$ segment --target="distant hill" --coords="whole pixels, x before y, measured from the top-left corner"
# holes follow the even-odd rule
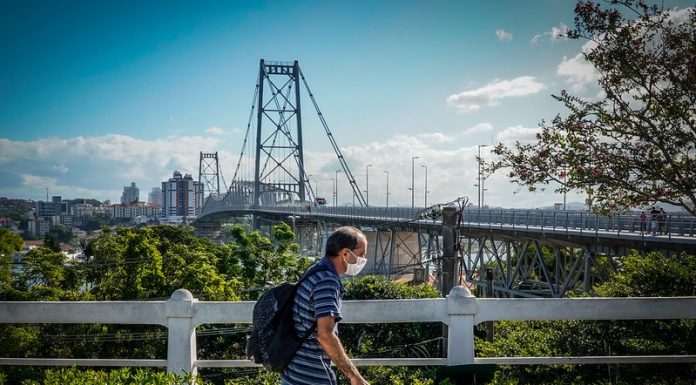
[[[79,204],[90,204],[94,206],[101,206],[102,202],[95,199],[90,199],[76,198],[78,199],[66,200],[68,201],[70,205]]]

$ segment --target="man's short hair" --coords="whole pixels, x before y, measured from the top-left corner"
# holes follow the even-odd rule
[[[355,249],[358,245],[360,241],[365,239],[364,234],[359,229],[349,226],[344,226],[335,230],[327,239],[325,256],[331,258],[336,257],[343,248],[347,248],[351,250]]]

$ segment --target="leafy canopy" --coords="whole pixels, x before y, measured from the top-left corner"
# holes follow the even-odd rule
[[[500,144],[493,150],[501,159],[488,166],[490,171],[510,167],[509,175],[512,180],[533,189],[537,186],[555,182],[561,186],[555,191],[580,190],[588,195],[587,203],[593,210],[607,213],[632,207],[662,202],[678,206],[696,215],[696,68],[696,11],[693,7],[679,11],[669,11],[641,0],[612,0],[608,9],[594,1],[579,1],[575,9],[575,27],[568,37],[588,39],[582,53],[586,61],[594,66],[603,95],[597,99],[583,99],[563,91],[553,97],[570,111],[567,117],[557,116],[550,122],[543,122],[535,143],[517,143],[511,147]]]

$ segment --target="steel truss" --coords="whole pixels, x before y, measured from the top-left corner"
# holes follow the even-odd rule
[[[565,297],[570,293],[589,293],[593,284],[606,281],[609,275],[616,270],[618,258],[621,254],[619,250],[614,253],[599,253],[585,246],[545,243],[532,239],[502,239],[487,235],[474,236],[461,237],[459,253],[461,272],[467,282],[483,288],[487,287],[486,271],[490,269],[493,274],[493,288],[496,297]]]

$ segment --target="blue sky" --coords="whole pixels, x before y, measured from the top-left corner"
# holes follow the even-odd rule
[[[475,202],[476,152],[478,144],[529,139],[540,121],[563,111],[550,95],[566,88],[581,96],[596,97],[595,74],[578,55],[584,42],[564,39],[560,32],[573,23],[574,2],[557,0],[468,2],[456,1],[202,1],[0,1],[0,40],[5,58],[0,63],[0,197],[43,199],[47,187],[51,195],[118,200],[123,187],[136,181],[144,201],[147,192],[177,170],[197,175],[199,151],[220,151],[222,173],[231,180],[248,119],[260,59],[284,61],[298,60],[323,112],[359,183],[364,177],[365,164],[372,163],[370,185],[372,204],[383,204],[386,196],[384,170],[390,171],[390,204],[410,205],[410,177],[411,155],[429,167],[429,202],[447,201],[468,194]],[[320,195],[330,196],[332,171],[337,165],[331,154],[331,147],[305,95],[303,106],[305,148],[308,172],[317,180]],[[540,207],[560,201],[558,195],[547,192],[528,193],[509,183],[502,173],[488,179],[487,204],[506,207]],[[683,8],[694,4],[688,1],[671,1],[666,6]],[[340,196],[349,198],[347,183],[339,186]],[[425,182],[420,168],[417,184]]]

